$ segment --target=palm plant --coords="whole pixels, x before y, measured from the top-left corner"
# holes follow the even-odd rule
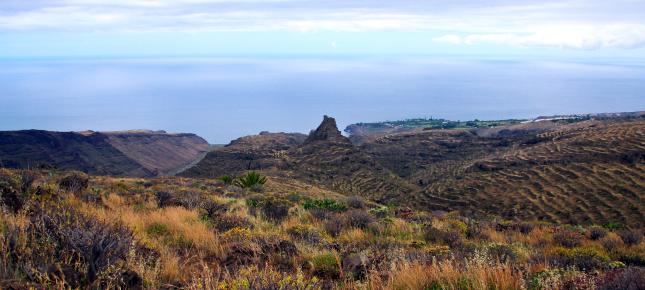
[[[252,172],[248,172],[246,175],[239,177],[236,181],[235,179],[234,185],[244,188],[251,188],[256,186],[260,186],[266,183],[267,179],[267,178],[254,171],[250,171]]]
[[[232,176],[228,175],[224,175],[219,178],[218,179],[227,185],[231,185],[233,183],[234,179]]]

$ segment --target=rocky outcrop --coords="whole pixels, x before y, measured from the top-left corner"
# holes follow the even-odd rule
[[[308,137],[303,144],[308,144],[314,142],[320,141],[340,143],[351,143],[348,138],[342,135],[337,126],[335,119],[331,117],[325,115],[322,122],[317,129],[311,132]]]

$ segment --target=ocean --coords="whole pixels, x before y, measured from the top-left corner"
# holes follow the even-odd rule
[[[0,130],[39,129],[60,131],[146,129],[196,133],[214,144],[228,143],[232,139],[261,131],[308,132],[316,127],[324,114],[335,117],[341,128],[352,123],[430,117],[460,120],[483,119],[529,118],[541,115],[645,110],[645,63],[631,60],[560,61],[548,60],[484,59],[424,57],[280,57],[157,58],[0,60]]]

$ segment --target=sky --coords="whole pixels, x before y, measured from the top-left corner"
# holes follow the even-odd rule
[[[645,56],[645,0],[614,0],[610,1],[584,0],[533,1],[519,0],[470,1],[462,0],[398,0],[394,1],[374,0],[114,0],[1,0],[0,5],[0,58],[44,58],[206,56],[229,55],[255,56],[270,55],[311,55],[326,56],[349,55],[455,55],[476,57],[497,56],[520,57],[545,57],[569,59],[624,58],[641,58]]]

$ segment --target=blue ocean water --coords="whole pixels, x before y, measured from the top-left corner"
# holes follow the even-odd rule
[[[645,110],[645,63],[626,61],[563,62],[556,61],[439,59],[427,57],[407,58],[286,58],[208,58],[43,60],[0,60],[0,130],[39,129],[66,131],[86,130],[161,129],[173,132],[194,132],[214,143],[225,143],[234,138],[263,131],[307,132],[317,126],[324,114],[336,117],[340,127],[356,122],[379,121],[431,116],[459,120],[474,119],[523,118],[555,114]]]

